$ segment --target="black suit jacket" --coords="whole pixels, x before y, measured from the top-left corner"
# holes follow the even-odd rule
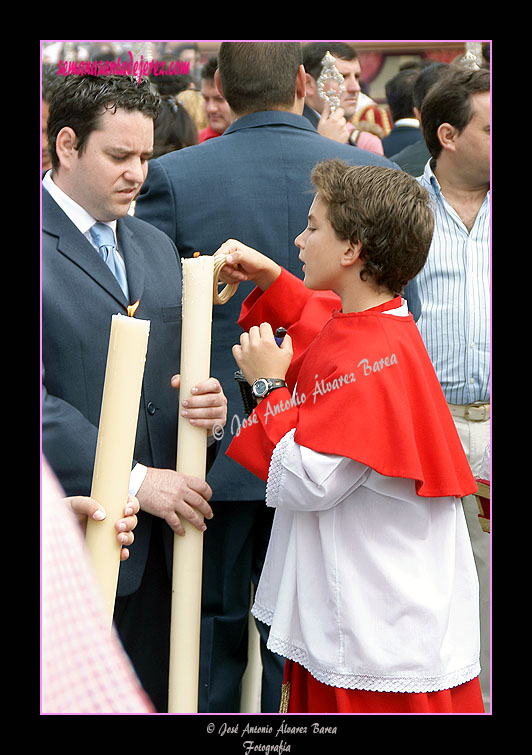
[[[422,139],[405,147],[391,158],[395,162],[400,166],[400,168],[414,177],[417,177],[423,174],[425,167],[431,156],[424,139]]]
[[[405,147],[418,141],[423,139],[422,133],[419,127],[404,125],[406,126],[394,126],[389,134],[382,139],[383,150],[385,155],[390,158]]]
[[[116,280],[92,246],[63,212],[47,191],[43,189],[42,207],[43,223],[42,259],[42,344],[43,374],[42,437],[43,451],[60,481],[67,495],[89,495],[90,491],[112,314],[126,314],[128,304]],[[179,371],[181,320],[181,266],[175,246],[165,234],[139,219],[127,216],[117,222],[118,245],[125,259],[131,302],[141,301],[135,316],[151,321],[134,456],[135,460],[149,466],[175,469],[176,461],[178,394],[170,385],[170,377]],[[141,511],[130,558],[120,566],[118,595],[128,594],[136,590],[142,577],[148,549],[152,516]],[[173,535],[169,527],[164,528],[169,562]]]

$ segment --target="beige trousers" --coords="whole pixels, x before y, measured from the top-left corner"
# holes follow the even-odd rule
[[[490,534],[483,531],[478,518],[479,509],[475,496],[471,495],[463,498],[463,505],[472,545],[479,580],[480,600],[481,654],[481,668],[480,681],[485,708],[489,713],[490,701],[490,570],[491,538]],[[478,477],[481,464],[486,447],[490,441],[490,420],[473,422],[457,416],[453,416],[457,430],[474,475]]]

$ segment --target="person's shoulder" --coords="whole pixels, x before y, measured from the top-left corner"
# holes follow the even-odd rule
[[[307,143],[312,145],[312,149],[318,154],[323,155],[322,159],[332,158],[336,157],[352,165],[378,165],[384,167],[398,169],[397,165],[389,159],[381,155],[359,147],[348,144],[342,144],[314,132],[314,135],[310,134]]]
[[[163,176],[172,183],[183,183],[183,175],[193,176],[199,166],[207,169],[213,160],[231,150],[223,136],[207,140],[166,154],[150,162],[147,180]]]
[[[149,240],[161,244],[173,246],[173,243],[167,234],[152,224],[133,215],[129,214],[120,219],[120,223],[132,234],[136,240]]]
[[[352,165],[380,165],[384,168],[399,168],[396,164],[386,157],[379,155],[375,152],[348,144],[337,144],[330,150],[337,153],[338,158],[345,160]]]

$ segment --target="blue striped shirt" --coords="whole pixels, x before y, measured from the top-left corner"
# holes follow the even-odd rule
[[[417,324],[433,364],[447,401],[454,404],[466,404],[477,401],[489,401],[490,397],[490,194],[489,190],[477,216],[470,233],[457,213],[446,200],[428,161],[422,176],[417,179],[430,193],[435,219],[434,235],[426,264],[416,278],[422,309]]]

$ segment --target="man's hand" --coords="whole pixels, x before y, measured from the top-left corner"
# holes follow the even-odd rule
[[[206,428],[209,435],[216,435],[216,428],[223,428],[227,420],[227,399],[219,382],[216,378],[211,377],[191,388],[191,396],[180,397],[181,405],[181,416],[187,417],[192,425]],[[174,375],[171,380],[172,387],[180,389],[180,375]]]
[[[200,531],[207,530],[202,517],[211,519],[214,515],[208,502],[213,494],[209,485],[201,479],[184,475],[170,469],[148,468],[145,478],[137,494],[141,509],[165,520],[172,530],[178,535],[183,536],[185,532],[181,519],[185,519]]]
[[[317,126],[317,130],[319,134],[340,143],[347,143],[349,135],[347,126],[347,122],[344,116],[344,110],[338,107],[332,115],[330,113],[330,107],[328,103],[325,103],[320,119]]]
[[[143,482],[137,493],[141,509],[165,520],[172,530],[181,537],[185,532],[181,519],[186,520],[201,531],[207,530],[203,518],[212,519],[213,513],[208,502],[212,495],[212,490],[204,480],[182,474],[172,469],[159,469],[149,467]],[[227,420],[227,400],[218,379],[211,377],[191,388],[191,396],[181,397],[182,415],[188,418],[191,424],[208,429],[208,434],[216,434],[216,428],[223,428]],[[180,389],[180,374],[172,377],[171,386]]]

